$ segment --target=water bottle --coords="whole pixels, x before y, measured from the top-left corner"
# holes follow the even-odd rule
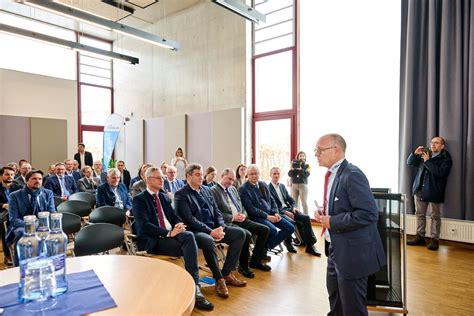
[[[66,251],[68,239],[66,235],[62,229],[62,213],[51,213],[50,232],[45,241],[46,245],[46,253],[48,257],[53,260],[55,270],[56,282],[56,290],[54,294],[56,296],[60,295],[67,291],[68,288],[66,276]]]
[[[39,236],[41,240],[40,251],[40,253],[45,253],[46,251],[45,244],[45,240],[49,234],[50,232],[49,224],[49,220],[50,212],[39,212],[38,215],[38,227],[36,231],[37,236]]]
[[[28,215],[23,218],[25,225],[25,230],[24,234],[17,243],[16,247],[18,256],[20,275],[19,287],[18,292],[18,298],[20,302],[24,301],[25,273],[29,264],[40,259],[41,252],[40,250],[41,240],[36,234],[36,228],[35,226],[36,216],[32,215]]]

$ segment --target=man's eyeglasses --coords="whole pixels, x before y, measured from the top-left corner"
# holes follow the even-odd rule
[[[316,147],[314,148],[314,152],[318,154],[321,154],[327,150],[334,148],[336,148],[336,146],[329,146],[331,147],[322,148]]]
[[[161,180],[159,179],[163,180],[165,178],[161,177],[147,177],[150,178],[156,179]]]

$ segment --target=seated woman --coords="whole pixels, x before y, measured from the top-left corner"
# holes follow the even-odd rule
[[[236,180],[235,180],[233,185],[238,189],[246,180],[247,176],[247,169],[246,165],[242,164],[240,164],[236,169]]]
[[[215,167],[211,166],[206,169],[206,171],[204,177],[203,185],[205,185],[211,188],[212,187],[216,184],[215,180],[217,173],[217,171]]]

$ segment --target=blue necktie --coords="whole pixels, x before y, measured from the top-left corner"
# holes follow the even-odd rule
[[[69,197],[70,195],[69,191],[66,189],[65,182],[65,178],[63,177],[60,178],[60,183],[63,193],[64,196]]]
[[[230,191],[227,190],[229,189],[225,189],[225,190],[227,193],[227,194],[234,205],[239,213],[241,212],[241,209],[239,205],[233,196]]]

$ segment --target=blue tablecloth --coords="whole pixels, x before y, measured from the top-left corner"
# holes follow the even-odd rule
[[[57,297],[57,303],[53,308],[40,312],[27,312],[24,308],[24,304],[18,302],[18,283],[15,283],[0,287],[0,308],[4,308],[4,314],[1,316],[16,315],[80,315],[99,311],[117,306],[117,305],[93,270],[89,270],[83,272],[67,274],[68,286],[68,291],[64,294]]]

